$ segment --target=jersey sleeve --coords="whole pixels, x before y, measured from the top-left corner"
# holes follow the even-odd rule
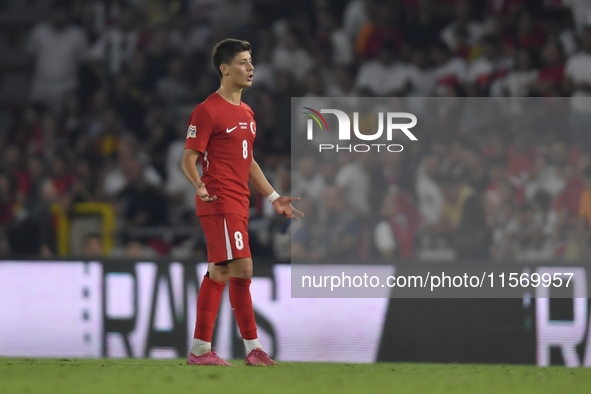
[[[202,153],[206,150],[209,140],[213,133],[213,124],[210,114],[201,106],[197,106],[191,115],[188,126],[185,148],[194,150]]]

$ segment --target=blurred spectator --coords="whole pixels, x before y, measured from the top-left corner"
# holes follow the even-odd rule
[[[167,75],[159,80],[156,84],[156,91],[171,110],[176,112],[181,106],[187,103],[189,91],[188,91],[183,60],[179,57],[174,57],[169,61]]]
[[[539,72],[535,68],[531,51],[527,49],[519,49],[516,54],[516,67],[507,74],[504,78],[500,79],[493,84],[491,94],[513,97],[526,97],[530,95],[530,88],[535,84],[539,77]],[[545,87],[540,85],[540,88]]]
[[[120,16],[116,24],[110,26],[104,32],[89,49],[89,58],[99,62],[99,68],[103,63],[106,67],[107,71],[110,75],[117,75],[122,69],[125,63],[130,59],[137,49],[139,40],[139,33],[136,24],[136,12],[132,7],[124,5],[120,11]]]
[[[524,181],[532,174],[536,152],[535,147],[531,144],[532,133],[524,123],[520,124],[516,123],[511,125],[512,128],[513,144],[507,148],[508,166],[508,174],[521,180]]]
[[[454,11],[455,15],[454,21],[448,24],[442,31],[440,37],[443,42],[453,51],[459,50],[455,36],[459,29],[465,29],[466,33],[466,43],[470,46],[476,45],[480,39],[483,33],[483,29],[482,24],[475,20],[474,21],[473,12],[471,4],[468,0],[460,0],[455,3]]]
[[[561,176],[556,168],[550,164],[547,158],[541,154],[537,154],[535,159],[533,171],[529,179],[526,183],[524,188],[526,200],[532,200],[537,193],[541,191],[546,193],[553,197],[559,194],[565,188],[565,180]]]
[[[97,178],[90,166],[88,160],[83,159],[77,161],[74,175],[71,184],[71,186],[68,192],[71,203],[88,202],[94,202],[98,197],[98,189],[99,183]]]
[[[305,219],[290,224],[292,234],[290,252],[291,258],[296,260],[308,258],[311,251],[319,247],[320,236],[319,231],[323,230],[319,225],[319,216],[318,205],[314,200],[308,199],[303,199],[297,206],[299,210],[306,213]]]
[[[293,195],[298,196],[304,199],[310,199],[315,202],[319,202],[323,194],[326,183],[321,173],[317,172],[318,168],[318,164],[315,159],[316,158],[309,156],[311,157],[304,157],[300,159],[292,180],[293,184],[292,191]]]
[[[216,8],[212,16],[212,20],[214,27],[223,29],[227,31],[227,35],[232,36],[240,33],[240,29],[246,27],[252,19],[252,2],[247,0],[219,0]]]
[[[49,21],[38,24],[32,31],[27,47],[27,52],[35,58],[35,69],[31,95],[32,100],[46,105],[56,110],[61,109],[62,100],[67,92],[77,88],[77,68],[85,55],[86,47],[86,41],[83,31],[78,27],[70,25],[70,11],[69,2],[65,0],[56,0],[52,2]]]
[[[407,259],[415,256],[415,240],[416,232],[420,222],[420,215],[410,197],[400,190],[393,188],[392,192],[386,195],[380,210],[380,215],[383,219],[377,224],[374,230],[374,239],[376,246],[382,257],[392,257],[397,249],[397,255],[401,258]]]
[[[551,202],[551,196],[544,192],[538,192],[533,198],[531,202],[527,204],[520,214],[520,225],[516,233],[516,240],[518,244],[518,248],[516,257],[521,260],[546,260],[552,258],[554,253],[550,239],[551,228],[549,225],[549,210]]]
[[[562,0],[563,5],[570,8],[572,12],[572,16],[575,22],[577,30],[580,32],[589,24],[589,20],[591,15],[591,5],[588,1],[584,0]]]
[[[468,68],[466,78],[471,87],[475,87],[481,92],[486,92],[494,81],[506,75],[512,66],[512,59],[502,57],[499,39],[492,36],[484,36],[481,41],[482,51],[482,55],[476,59],[472,61]]]
[[[543,45],[546,38],[543,30],[541,26],[534,17],[531,12],[524,11],[519,16],[515,30],[509,32],[505,35],[504,40],[505,45],[514,48],[519,48],[539,50]]]
[[[468,186],[457,176],[440,176],[439,183],[444,199],[442,210],[441,230],[444,232],[450,232],[452,236],[452,241],[457,257],[461,259],[469,258],[476,259],[484,259],[488,257],[491,238],[490,231],[487,225],[484,211],[479,198],[475,193],[473,189]]]
[[[328,86],[326,92],[326,96],[335,97],[355,97],[357,92],[354,83],[354,79],[352,71],[347,67],[340,67],[334,70],[335,76],[335,83]]]
[[[400,63],[396,62],[395,49],[391,43],[383,43],[380,49],[378,58],[367,62],[362,65],[359,71],[355,84],[356,89],[360,91],[366,91],[369,96],[383,96],[398,95],[404,92],[407,87],[407,83],[408,79],[405,70]]]
[[[591,167],[589,167],[583,171],[583,180],[585,188],[581,195],[580,199],[579,208],[579,216],[587,220],[591,226]]]
[[[411,57],[411,62],[406,67],[406,72],[408,75],[408,82],[410,86],[407,92],[409,96],[428,97],[433,94],[435,87],[435,79],[429,62],[427,50],[425,49],[413,49]]]
[[[313,59],[309,52],[303,47],[301,35],[292,28],[287,34],[285,38],[285,43],[277,46],[272,55],[272,63],[276,69],[286,71],[293,75],[297,80],[302,81],[304,77],[313,66]]]
[[[83,252],[82,252],[84,256],[93,257],[103,256],[102,243],[102,239],[100,235],[95,233],[91,233],[86,236],[84,240],[83,248]]]
[[[561,239],[565,238],[567,230],[574,227],[575,222],[579,212],[580,200],[582,194],[585,189],[585,184],[575,166],[570,163],[565,163],[561,170],[561,176],[565,182],[565,186],[563,190],[555,199],[553,203],[551,214],[555,216],[555,223],[553,233],[553,240],[556,244]]]
[[[394,10],[395,4],[387,1],[373,0],[367,0],[365,3],[365,8],[368,18],[368,22],[364,24],[355,39],[355,49],[360,58],[365,61],[377,58],[380,54],[386,42],[390,46],[393,53],[397,53],[402,47],[403,40],[402,30],[398,24],[399,14]]]
[[[516,257],[516,237],[520,228],[520,222],[519,211],[513,203],[509,201],[504,201],[495,213],[491,221],[493,243],[491,247],[491,257],[496,260],[511,259]]]
[[[542,52],[543,64],[539,72],[537,80],[531,84],[530,83],[529,89],[532,95],[549,97],[556,96],[562,96],[562,87],[564,76],[564,54],[561,43],[554,41],[549,41],[544,47]]]
[[[321,237],[316,247],[311,250],[309,255],[313,260],[328,259],[336,259],[346,257],[353,257],[359,255],[358,246],[359,223],[338,188],[330,186],[325,188],[323,195],[323,201],[325,204],[326,218],[319,223],[321,230],[317,232],[317,236]]]
[[[167,215],[166,202],[160,191],[148,183],[144,176],[144,169],[140,162],[132,159],[124,171],[124,175],[126,180],[126,185],[119,194],[118,199],[122,207],[123,216],[127,226],[153,226],[166,225],[168,221]]]
[[[591,256],[591,247],[590,243],[591,239],[591,227],[585,218],[578,218],[575,225],[573,234],[570,237],[566,246],[565,259],[568,261],[576,261],[580,262],[587,261]]]
[[[195,213],[195,205],[196,191],[194,187],[186,178],[180,167],[180,161],[184,153],[187,130],[187,123],[184,119],[178,122],[176,133],[178,138],[169,145],[166,156],[166,183],[165,188],[171,203],[170,208],[171,219],[173,223],[186,222],[188,217],[192,217]],[[196,166],[201,172],[201,160]]]
[[[157,253],[152,249],[146,245],[139,241],[135,240],[131,240],[127,242],[123,250],[123,257],[134,258],[145,258],[152,259],[157,257]]]
[[[60,196],[64,195],[70,188],[73,182],[75,176],[73,172],[71,172],[71,167],[66,165],[62,157],[56,157],[52,159],[51,166],[51,176],[50,178],[57,193]]]
[[[368,18],[366,9],[368,1],[366,0],[352,0],[347,3],[344,11],[343,20],[343,27],[351,39],[356,38],[363,27],[368,21]]]
[[[10,178],[4,174],[0,174],[0,255],[4,254],[5,255],[10,252],[9,248],[7,235],[10,224],[13,219],[16,206],[16,202],[14,199],[14,186],[11,182]]]
[[[356,154],[354,159],[342,164],[335,177],[335,184],[339,189],[340,194],[348,203],[349,209],[355,214],[365,217],[370,215],[369,194],[370,178],[368,170],[369,161],[370,157],[370,153],[364,153]],[[325,203],[329,202],[324,198]]]
[[[456,87],[464,83],[466,78],[467,67],[465,61],[459,57],[453,57],[446,45],[442,43],[436,43],[429,48],[430,56],[435,66],[433,72],[433,76],[435,80],[436,88],[435,92],[437,96],[445,96],[448,88],[452,87]]]
[[[208,48],[209,43],[212,37],[212,30],[211,25],[203,21],[193,19],[188,15],[177,15],[175,21],[171,27],[168,39],[169,44],[173,48],[175,52],[179,53],[188,58],[192,59],[196,56],[203,54]],[[196,62],[195,66],[203,67],[203,64],[198,64],[201,62]]]
[[[145,161],[139,163],[138,155],[139,157],[137,143],[132,136],[127,135],[121,142],[119,149],[117,162],[115,166],[107,172],[104,178],[102,186],[102,194],[108,198],[117,195],[127,184],[126,174],[133,174],[137,166],[141,166],[143,173],[143,178],[149,185],[160,186],[163,180],[156,170]]]
[[[352,43],[347,33],[344,29],[340,29],[334,17],[326,12],[319,15],[318,38],[321,41],[329,42],[332,48],[332,54],[331,63],[335,66],[347,66],[353,63],[353,55],[354,55]]]
[[[591,25],[586,26],[582,34],[582,51],[569,57],[566,64],[564,73],[566,79],[567,89],[572,92],[571,105],[571,112],[570,127],[573,140],[580,146],[587,147],[591,146]]]
[[[484,161],[478,148],[473,144],[465,144],[461,149],[461,164],[466,177],[466,184],[476,191],[480,195],[484,192],[490,183],[490,179],[487,173]]]
[[[436,8],[428,1],[419,1],[419,11],[415,18],[408,25],[408,29],[406,33],[406,41],[413,47],[426,48],[432,45],[438,41],[445,23],[437,14]]]
[[[425,224],[429,226],[439,223],[441,216],[443,201],[443,196],[435,179],[437,178],[439,167],[439,160],[436,154],[429,154],[424,158],[417,171],[416,192],[418,199],[418,207]]]
[[[34,197],[32,196],[28,199],[27,204],[18,210],[15,215],[15,219],[12,223],[9,230],[9,236],[10,249],[13,254],[17,256],[30,256],[41,255],[45,258],[49,258],[54,255],[57,249],[55,230],[54,231],[50,208],[51,204],[55,202],[57,197],[56,191],[51,181],[46,179],[38,183],[38,195]]]

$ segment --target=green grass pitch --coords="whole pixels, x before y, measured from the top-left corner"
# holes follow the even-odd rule
[[[235,361],[237,368],[187,366],[184,359],[170,360],[128,359],[44,359],[0,358],[0,392],[4,394],[23,393],[45,394],[124,393],[159,394],[172,393],[306,393],[473,393],[587,393],[591,393],[591,369],[558,367],[541,368],[533,366],[382,363],[372,364],[304,363],[282,362],[275,368],[257,368],[243,366],[240,361]]]

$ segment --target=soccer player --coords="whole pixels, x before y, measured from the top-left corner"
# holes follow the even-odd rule
[[[195,108],[190,117],[184,153],[181,166],[186,177],[196,189],[196,213],[199,217],[207,241],[208,271],[203,280],[197,299],[197,316],[193,343],[187,363],[191,365],[219,365],[232,366],[214,353],[211,344],[213,330],[223,291],[228,281],[230,302],[246,348],[245,364],[255,366],[272,366],[276,365],[261,348],[257,335],[257,330],[250,292],[250,286],[253,268],[248,237],[249,182],[272,203],[278,214],[297,220],[304,215],[290,204],[300,198],[277,195],[253,157],[253,144],[256,134],[256,125],[251,108],[240,100],[242,89],[252,85],[254,67],[252,63],[251,48],[249,42],[232,39],[226,39],[217,44],[213,52],[213,64],[221,80],[220,88]],[[203,175],[201,179],[196,167],[198,157],[202,161]]]

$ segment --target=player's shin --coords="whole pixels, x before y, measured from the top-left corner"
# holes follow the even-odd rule
[[[194,355],[199,356],[208,352],[211,350],[211,343],[215,321],[219,308],[223,292],[225,287],[225,283],[215,281],[205,276],[198,294],[197,305],[197,316],[193,343],[191,351]]]
[[[250,291],[250,286],[251,280],[234,277],[230,277],[230,286],[229,290],[230,300],[236,321],[240,330],[246,349],[246,354],[249,354],[253,349],[262,348],[257,336],[257,329],[256,324]]]

